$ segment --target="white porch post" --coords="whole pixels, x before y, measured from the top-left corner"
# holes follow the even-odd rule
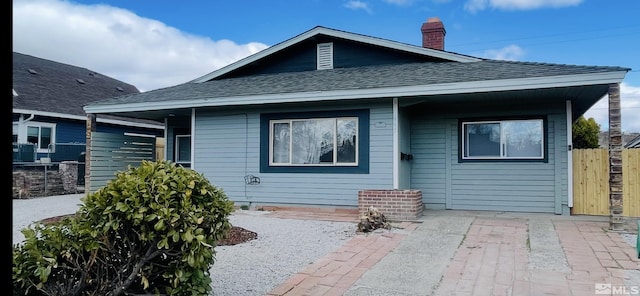
[[[568,207],[571,208],[573,207],[573,169],[572,152],[573,148],[572,139],[572,126],[573,122],[572,113],[572,104],[571,100],[566,100],[566,117],[567,123],[566,121],[567,134],[568,156],[567,160],[568,172],[567,182],[568,192]]]
[[[195,171],[195,160],[194,162],[195,156],[195,144],[194,146],[195,140],[195,129],[196,109],[192,107],[191,112],[191,117],[190,138],[190,156],[191,154],[190,163],[190,168],[193,168]]]
[[[393,98],[393,112],[392,116],[393,124],[393,131],[392,135],[393,139],[393,146],[392,150],[393,156],[392,160],[393,170],[393,189],[395,190],[399,189],[399,154],[400,156],[399,147],[399,113],[398,98]]]

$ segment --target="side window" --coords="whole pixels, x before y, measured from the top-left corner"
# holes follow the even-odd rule
[[[546,155],[545,142],[544,119],[527,119],[525,120],[506,120],[484,121],[463,121],[461,124],[461,150],[462,160],[544,160]]]
[[[38,153],[44,153],[48,152],[49,145],[55,143],[54,139],[55,131],[55,124],[45,123],[32,123],[26,126],[26,142],[29,143],[34,144],[36,148]]]
[[[189,166],[191,161],[191,135],[175,135],[175,162],[184,166]]]

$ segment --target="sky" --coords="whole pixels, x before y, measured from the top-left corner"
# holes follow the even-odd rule
[[[625,133],[640,132],[640,0],[328,0],[240,0],[226,1],[194,0],[181,2],[173,0],[82,0],[74,1],[52,0],[12,0],[12,51],[89,69],[136,86],[141,92],[172,86],[193,80],[222,67],[320,26],[421,46],[421,26],[429,17],[439,17],[446,27],[445,50],[476,57],[505,60],[600,66],[616,66],[631,68],[621,85],[622,129]],[[583,116],[595,118],[605,132],[608,128],[608,102],[606,95]]]

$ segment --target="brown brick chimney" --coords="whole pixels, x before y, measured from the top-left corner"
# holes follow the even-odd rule
[[[446,32],[443,24],[441,20],[437,17],[429,17],[427,22],[423,23],[421,28],[422,36],[422,44],[424,48],[429,48],[439,50],[444,50],[444,44]]]

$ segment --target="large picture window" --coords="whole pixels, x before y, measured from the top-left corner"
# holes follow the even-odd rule
[[[270,121],[270,165],[303,166],[358,166],[358,117],[340,117],[338,118],[283,119]]]
[[[544,123],[543,119],[528,119],[526,120],[512,120],[484,121],[462,122],[461,128],[462,138],[461,144],[462,148],[462,160],[493,160],[497,159],[512,160],[545,160],[545,142]]]
[[[369,174],[369,140],[370,126],[368,109],[356,109],[354,110],[343,110],[273,113],[264,113],[260,115],[260,173],[328,173],[351,174]]]

